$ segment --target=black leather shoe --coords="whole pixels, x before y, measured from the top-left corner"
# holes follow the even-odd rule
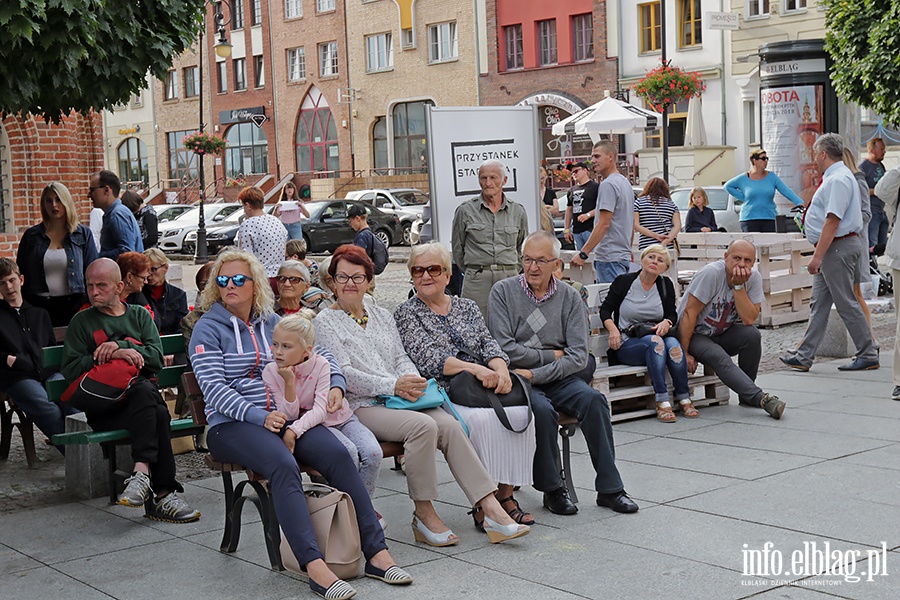
[[[553,491],[543,493],[543,506],[555,514],[562,515],[571,515],[578,512],[578,508],[570,499],[567,490],[564,486]]]
[[[867,361],[857,358],[848,364],[839,366],[837,370],[842,371],[874,370],[879,368],[880,364],[878,360],[872,361]]]
[[[802,363],[794,356],[789,355],[779,356],[779,360],[784,364],[790,367],[795,370],[802,372],[807,372],[810,370],[810,366]]]
[[[638,505],[628,497],[624,490],[619,492],[608,494],[598,493],[596,502],[598,506],[609,508],[620,513],[633,513],[639,510]]]

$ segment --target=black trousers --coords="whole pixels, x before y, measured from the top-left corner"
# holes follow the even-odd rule
[[[165,492],[183,492],[183,487],[176,481],[176,467],[170,439],[170,415],[167,407],[154,383],[141,379],[131,386],[126,395],[122,407],[116,410],[99,414],[86,413],[88,424],[96,431],[106,431],[118,429],[127,429],[131,435],[132,460],[136,461],[150,464],[151,481],[154,491],[158,494]]]

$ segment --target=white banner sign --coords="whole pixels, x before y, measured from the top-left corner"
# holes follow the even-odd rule
[[[731,12],[706,12],[707,27],[708,29],[717,30],[738,30],[740,26],[739,21],[739,14]]]

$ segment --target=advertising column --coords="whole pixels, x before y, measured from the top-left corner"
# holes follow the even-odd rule
[[[812,145],[822,133],[838,131],[837,99],[828,76],[828,58],[824,50],[822,40],[802,40],[767,44],[760,48],[760,81],[761,133],[762,147],[769,157],[768,169],[776,173],[798,195],[802,190],[816,186],[821,175],[816,167]],[[780,214],[786,213],[793,204],[777,193],[776,202]]]

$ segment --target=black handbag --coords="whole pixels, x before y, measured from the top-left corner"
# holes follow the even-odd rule
[[[656,333],[655,328],[658,323],[648,322],[639,322],[631,325],[622,331],[630,338],[641,338],[648,335],[652,335]]]
[[[450,379],[448,395],[452,403],[472,408],[493,408],[498,418],[505,428],[515,433],[522,433],[527,429],[533,418],[530,396],[531,386],[523,377],[511,370],[510,374],[513,385],[512,390],[506,394],[497,394],[492,390],[483,386],[476,376],[464,370]],[[515,429],[511,424],[505,410],[505,406],[528,406],[528,418],[526,424],[520,429]],[[461,351],[475,359],[479,358],[465,348]]]

